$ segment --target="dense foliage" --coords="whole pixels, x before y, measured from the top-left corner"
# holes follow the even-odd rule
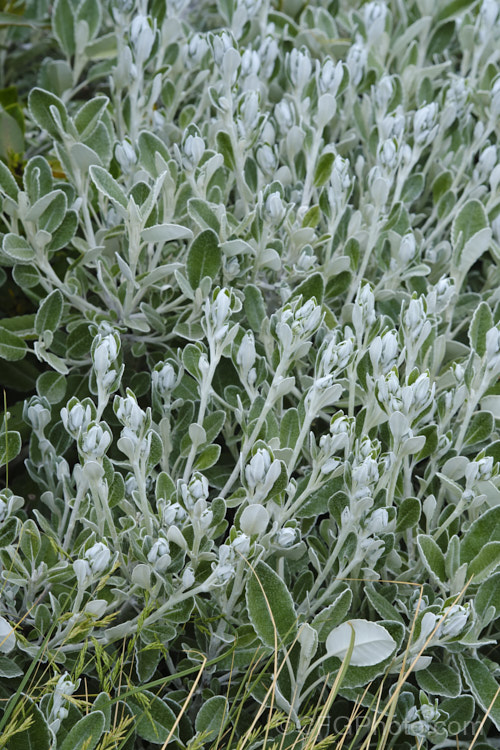
[[[334,747],[340,736],[357,748],[464,747],[491,748],[500,725],[498,632],[500,620],[500,167],[498,156],[500,101],[500,8],[496,0],[393,0],[369,2],[279,0],[150,0],[28,0],[0,12],[0,285],[0,380],[4,393],[0,438],[0,748],[38,750],[267,747]]]

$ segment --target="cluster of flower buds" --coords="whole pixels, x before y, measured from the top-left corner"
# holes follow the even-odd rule
[[[79,589],[84,589],[96,578],[100,576],[109,569],[111,558],[111,552],[107,545],[102,542],[97,542],[92,546],[86,550],[83,557],[74,561],[73,567],[77,580]]]
[[[120,346],[120,340],[119,335],[115,332],[105,332],[97,334],[93,341],[91,351],[94,370],[98,384],[105,390],[109,390],[112,386],[116,385],[117,376],[117,372],[114,366],[119,354]]]
[[[236,335],[238,329],[238,325],[230,326],[230,319],[233,313],[238,312],[241,308],[241,302],[230,289],[223,288],[216,288],[210,298],[205,301],[205,314],[202,324],[205,329],[207,337],[215,342],[215,344],[224,347],[230,344]]]
[[[281,471],[281,464],[277,459],[273,459],[272,455],[267,448],[258,448],[255,452],[245,468],[245,475],[246,485],[249,492],[249,501],[254,503],[261,502],[266,498],[280,475]]]
[[[321,307],[313,297],[302,304],[302,298],[298,297],[285,305],[276,315],[275,333],[278,344],[285,357],[289,358],[294,354],[299,357],[305,355],[310,347],[310,339],[322,323],[323,315]]]
[[[362,341],[369,332],[370,328],[376,322],[375,301],[373,292],[369,284],[364,284],[358,291],[353,305],[352,316],[352,321],[356,334],[356,338],[358,342]]]
[[[79,683],[74,683],[70,680],[67,672],[64,672],[59,678],[55,686],[51,702],[51,706],[48,721],[49,727],[55,735],[59,729],[61,723],[68,715],[68,710],[66,707],[68,700],[77,688]]]
[[[209,495],[209,484],[207,478],[199,472],[195,472],[188,483],[180,481],[179,484],[179,491],[185,508],[190,512],[194,509],[195,505],[199,503],[200,499],[206,506],[206,501]]]
[[[169,566],[171,562],[170,549],[168,541],[163,537],[159,537],[153,544],[147,555],[148,562],[152,564],[155,570],[161,573],[165,571]]]

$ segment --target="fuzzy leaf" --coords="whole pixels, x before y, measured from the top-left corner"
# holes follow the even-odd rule
[[[250,620],[257,634],[264,644],[271,647],[275,646],[275,628],[278,645],[290,643],[297,633],[297,620],[291,595],[282,579],[264,562],[259,562],[248,581],[246,588],[246,600]]]
[[[61,292],[56,288],[42,303],[36,315],[35,322],[35,332],[40,336],[46,331],[56,332],[62,317],[63,307],[63,298]]]
[[[497,730],[500,730],[500,694],[497,694],[499,687],[497,682],[486,665],[478,658],[459,656],[463,672],[464,680],[465,684],[469,687],[475,699],[484,711],[489,711],[489,718],[495,726]],[[496,693],[497,695],[493,705],[491,705]]]
[[[127,199],[125,194],[120,186],[115,179],[111,176],[107,170],[97,165],[92,165],[89,170],[91,178],[97,188],[101,193],[124,209],[127,209]]]
[[[227,701],[225,697],[221,696],[213,696],[203,703],[197,714],[195,722],[195,728],[198,733],[207,732],[204,742],[213,742],[223,730],[227,709]]]
[[[429,535],[419,534],[417,538],[417,544],[419,548],[422,560],[426,568],[433,578],[437,579],[440,583],[447,581],[447,577],[445,567],[445,560],[444,555],[437,543]]]
[[[329,656],[334,656],[342,660],[347,653],[353,628],[355,636],[354,647],[350,662],[351,666],[370,666],[375,665],[391,656],[396,648],[396,642],[386,629],[376,623],[361,619],[353,619],[342,624],[331,631],[326,640],[326,650]]]
[[[419,687],[427,693],[452,698],[457,697],[461,691],[461,683],[460,676],[455,669],[445,664],[437,662],[433,662],[427,668],[417,671],[416,677]]]
[[[98,743],[104,730],[105,722],[104,714],[100,711],[92,711],[77,722],[72,728],[61,745],[60,750],[94,750]]]
[[[200,233],[193,241],[189,249],[187,258],[186,267],[188,279],[193,289],[197,288],[204,277],[208,276],[213,279],[215,278],[220,269],[222,260],[220,247],[217,236],[213,230],[207,229]]]
[[[27,347],[23,339],[0,326],[0,357],[10,361],[15,361],[23,359],[26,353]]]

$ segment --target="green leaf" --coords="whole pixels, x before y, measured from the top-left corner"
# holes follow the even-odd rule
[[[2,327],[0,327],[0,357],[10,361],[15,361],[23,359],[26,353],[27,347],[24,340]]]
[[[425,185],[425,177],[423,173],[417,173],[410,176],[405,182],[402,193],[402,199],[407,205],[410,204],[418,198],[423,192]]]
[[[29,720],[29,726],[21,732],[15,734],[10,737],[8,746],[9,750],[48,750],[51,745],[49,730],[44,717],[37,705],[26,694],[21,694],[18,699],[16,695],[10,700],[19,700],[20,706],[17,716],[17,722],[22,723]]]
[[[127,703],[130,707],[136,719],[136,730],[138,735],[143,739],[149,742],[160,744],[164,743],[169,735],[176,719],[175,715],[169,706],[152,692],[145,690],[140,694],[145,700],[145,705],[143,705],[138,696],[131,696],[127,699]],[[177,737],[176,731],[172,737]]]
[[[462,689],[460,677],[459,673],[450,666],[437,662],[433,662],[427,668],[416,671],[416,677],[419,687],[427,693],[440,696],[453,698],[459,696]]]
[[[160,155],[166,164],[170,161],[170,154],[164,142],[154,134],[148,131],[143,131],[139,134],[138,141],[139,154],[141,163],[150,174],[154,177],[159,177],[156,161],[156,154]],[[115,34],[112,34],[113,40],[116,46]],[[112,55],[115,56],[116,52]]]
[[[3,236],[2,248],[3,252],[10,258],[21,263],[29,263],[35,260],[36,255],[34,250],[25,238],[12,233],[8,233]]]
[[[291,299],[302,295],[304,302],[314,297],[319,305],[323,300],[325,288],[323,277],[323,275],[319,273],[314,273],[295,288],[291,296]]]
[[[203,429],[205,430],[207,443],[212,443],[216,438],[220,432],[226,420],[226,412],[223,410],[217,410],[206,417],[203,422]]]
[[[142,230],[141,235],[141,239],[149,243],[162,242],[164,243],[179,240],[191,239],[193,235],[192,231],[184,226],[166,223],[164,224],[158,224]]]
[[[212,229],[218,236],[220,231],[220,223],[216,215],[209,206],[208,202],[197,198],[192,198],[188,200],[188,212],[192,219],[203,229]]]
[[[320,187],[325,184],[330,177],[335,158],[335,154],[331,152],[323,153],[318,161],[314,176],[314,187]]]
[[[486,544],[478,553],[468,566],[468,576],[474,575],[474,583],[480,583],[492,573],[493,573],[500,564],[500,541],[491,541]]]
[[[60,747],[60,750],[94,750],[98,743],[103,733],[105,725],[105,717],[102,711],[93,711],[81,719],[73,726]]]
[[[224,131],[219,131],[216,136],[216,142],[218,150],[222,155],[224,159],[224,163],[227,168],[234,172],[236,168],[234,154],[229,134]]]
[[[99,0],[82,0],[79,5],[76,16],[76,22],[83,21],[87,23],[89,30],[89,38],[92,39],[95,37],[99,30],[102,18],[102,6]]]
[[[61,119],[63,127],[67,125],[67,114],[66,109],[61,99],[53,94],[40,88],[35,88],[30,91],[28,101],[30,113],[37,124],[50,135],[58,141],[61,136],[56,121],[50,110],[51,107],[55,107]]]
[[[318,634],[318,638],[320,642],[325,641],[329,634],[335,627],[343,622],[350,609],[352,601],[352,592],[350,588],[346,588],[342,593],[338,595],[332,603],[315,616],[311,624],[316,630]]]
[[[468,335],[471,348],[482,358],[486,352],[486,332],[494,326],[493,316],[490,307],[486,302],[482,301],[478,306],[475,311],[469,327]]]
[[[419,499],[415,497],[407,497],[400,503],[398,510],[396,528],[396,532],[402,532],[417,527],[421,514],[421,503]]]
[[[443,7],[437,16],[436,21],[439,22],[463,12],[467,8],[473,4],[474,0],[451,0],[447,5]]]
[[[487,610],[490,606],[494,606],[497,618],[500,614],[500,572],[498,572],[489,577],[482,583],[477,592],[474,601],[474,605],[477,612],[481,617]]]
[[[62,318],[63,306],[63,296],[59,289],[55,289],[43,301],[37,312],[35,320],[35,332],[40,336],[46,331],[56,332]]]
[[[97,165],[92,165],[89,170],[91,178],[97,188],[101,193],[126,210],[127,206],[127,199],[124,192],[116,180],[103,168]]]
[[[15,201],[17,201],[19,190],[18,186],[9,168],[0,159],[0,191]]]
[[[75,235],[78,224],[78,217],[77,212],[71,209],[66,212],[63,220],[52,233],[52,238],[46,248],[48,253],[53,253],[67,246]]]
[[[220,456],[221,450],[221,446],[217,444],[212,444],[203,449],[195,462],[194,469],[199,471],[203,471],[211,467],[216,464]]]
[[[444,555],[440,548],[431,536],[420,534],[417,537],[417,542],[422,560],[426,568],[433,578],[442,583],[448,580],[445,568],[445,560]]]
[[[461,563],[467,562],[471,562],[490,541],[500,541],[500,506],[496,506],[483,512],[479,518],[474,521],[465,534],[461,541],[460,548],[460,555]]]
[[[295,448],[300,431],[299,419],[298,412],[296,408],[286,410],[282,418],[280,426],[280,444],[281,448]]]
[[[483,205],[478,199],[474,199],[467,202],[461,209],[455,218],[452,225],[451,236],[453,246],[456,247],[459,240],[460,233],[462,236],[462,243],[465,243],[480,231],[488,226],[488,219]]]
[[[109,100],[107,96],[101,95],[94,98],[84,103],[79,109],[74,118],[75,125],[82,140],[86,139],[92,134],[102,117],[104,112],[108,106]]]
[[[24,675],[24,670],[17,665],[15,661],[4,655],[0,655],[0,677],[4,677],[10,679],[14,677],[19,677]]]
[[[213,742],[219,735],[222,735],[225,724],[225,720],[227,712],[227,700],[222,696],[213,696],[203,703],[197,714],[195,721],[195,726],[196,732],[206,733],[204,742]]]
[[[75,22],[72,5],[70,0],[55,0],[52,12],[52,30],[60,46],[68,59],[75,54]]]
[[[478,411],[473,414],[465,436],[464,445],[467,446],[483,442],[489,438],[493,432],[495,425],[495,421],[492,413],[488,411]]]
[[[474,697],[483,710],[489,712],[488,716],[498,730],[500,730],[500,692],[498,695],[499,685],[485,664],[478,658],[467,657],[459,655],[463,672],[464,682],[470,689]],[[496,693],[497,696],[492,706],[491,705]]]
[[[465,695],[453,698],[449,698],[439,703],[440,710],[448,713],[448,718],[444,720],[446,727],[450,736],[459,735],[472,720],[474,715],[474,710],[475,706],[473,697],[469,695]],[[479,745],[473,745],[479,750]]]
[[[403,623],[404,622],[403,618],[396,608],[377,590],[373,584],[367,583],[364,588],[366,596],[368,600],[380,617],[385,620],[389,620]]]
[[[212,229],[208,229],[201,232],[193,241],[189,249],[186,264],[188,279],[193,289],[198,288],[202,279],[207,276],[214,280],[221,267],[221,251],[216,233]]]
[[[262,293],[259,288],[252,284],[247,284],[244,289],[244,301],[243,306],[245,314],[253,331],[260,332],[263,320],[266,318],[266,309]]]
[[[303,499],[303,503],[299,507],[296,513],[297,518],[311,518],[328,511],[328,503],[338,488],[338,482],[334,477],[325,482],[322,486]]]
[[[13,543],[17,537],[20,524],[19,520],[15,517],[11,516],[4,520],[0,528],[0,550],[4,549]]]
[[[66,388],[67,384],[65,376],[51,371],[42,373],[37,379],[36,388],[37,392],[40,397],[45,397],[52,404],[60,403],[66,394]]]
[[[246,588],[246,601],[250,621],[256,633],[264,644],[273,648],[275,644],[275,632],[278,645],[291,643],[297,632],[297,619],[294,608],[293,600],[283,580],[264,562],[259,562],[251,572]]]

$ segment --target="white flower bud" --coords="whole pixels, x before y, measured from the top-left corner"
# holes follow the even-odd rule
[[[218,563],[212,563],[212,569],[219,583],[225,583],[233,577],[235,570],[234,552],[229,545],[223,544],[219,549],[219,559]]]
[[[307,48],[303,47],[299,50],[294,47],[286,56],[286,65],[289,76],[293,86],[301,93],[310,80],[312,72],[312,61]]]
[[[205,142],[201,136],[189,134],[182,144],[184,156],[184,166],[191,171],[195,169],[203,156],[205,152]]]
[[[177,384],[177,376],[173,367],[169,362],[159,366],[159,369],[154,368],[151,377],[153,387],[157,389],[160,394],[164,397],[170,394]]]
[[[60,413],[63,424],[66,430],[75,437],[79,434],[81,430],[86,430],[92,419],[91,409],[89,404],[84,408],[81,403],[75,403],[69,410],[65,407],[62,408]]]
[[[186,510],[177,502],[165,506],[162,510],[162,523],[166,526],[170,526],[176,524],[181,525],[187,516]]]
[[[394,85],[392,77],[386,74],[385,73],[373,88],[373,94],[376,106],[382,113],[385,113],[388,105],[394,93]]]
[[[136,433],[140,431],[144,424],[146,418],[146,414],[139,406],[134,396],[129,392],[125,398],[119,397],[115,397],[114,410],[117,417],[123,425]]]
[[[236,357],[236,362],[246,377],[255,364],[256,358],[255,339],[252,331],[247,331],[244,335],[241,341]]]
[[[110,366],[116,359],[118,355],[118,348],[115,336],[111,334],[108,334],[104,336],[98,335],[98,340],[100,340],[93,353],[94,368],[98,376],[106,373]]]
[[[124,171],[128,173],[137,161],[137,157],[133,147],[127,140],[124,140],[116,144],[115,149],[115,157]]]
[[[249,536],[257,534],[260,535],[265,533],[269,520],[269,512],[264,506],[257,504],[251,504],[244,509],[240,517],[240,527],[243,532]]]
[[[473,172],[473,178],[477,181],[482,183],[487,182],[491,173],[497,162],[497,150],[495,145],[490,145],[482,151],[477,164]]]
[[[191,566],[188,566],[183,570],[182,581],[183,588],[189,588],[194,585],[195,579],[195,575],[193,570]]]
[[[280,128],[284,133],[288,132],[291,128],[295,121],[294,113],[290,103],[285,99],[283,99],[275,105],[274,114]]]
[[[269,79],[273,73],[276,59],[279,53],[279,49],[277,41],[274,35],[270,35],[265,38],[261,44],[259,51],[261,70],[261,75],[263,74],[264,78]]]
[[[438,629],[437,633],[437,637],[442,638],[452,638],[458,636],[464,629],[467,623],[469,616],[469,610],[462,606],[457,604],[447,608],[442,614],[446,614],[446,617]]]
[[[222,64],[225,52],[229,49],[233,47],[233,42],[231,37],[225,30],[221,33],[213,36],[211,40],[212,50],[215,63],[219,68]]]
[[[320,94],[328,93],[333,96],[336,96],[344,75],[342,60],[335,64],[331,58],[327,56],[322,65],[317,59],[316,64],[316,71],[318,79],[318,89]]]
[[[196,33],[191,38],[187,46],[187,57],[189,62],[195,67],[198,67],[209,48],[208,42],[206,40],[200,33]]]
[[[383,167],[390,172],[395,170],[398,165],[398,156],[397,143],[392,139],[387,139],[380,145],[378,152],[378,158]]]
[[[276,226],[280,224],[286,215],[286,208],[282,201],[280,193],[277,190],[269,195],[266,201],[265,208],[268,218],[272,224]]]
[[[266,143],[257,149],[256,156],[257,163],[264,174],[268,175],[274,172],[277,163],[276,156],[272,147]]]
[[[111,442],[111,436],[109,432],[104,430],[100,424],[94,423],[87,428],[86,433],[82,436],[81,443],[81,449],[83,453],[92,458],[98,458],[103,456]]]
[[[414,235],[411,231],[402,237],[398,253],[399,258],[402,264],[405,265],[409,264],[411,260],[415,257],[416,249],[416,243]]]
[[[258,52],[249,48],[246,48],[241,58],[240,72],[242,77],[256,76],[258,74],[260,67],[260,58]]]
[[[384,508],[380,508],[373,511],[370,516],[366,524],[367,528],[371,534],[375,534],[379,533],[383,531],[387,528],[389,521],[388,510]]]
[[[181,493],[185,506],[188,510],[192,510],[196,502],[201,499],[206,500],[209,494],[209,486],[207,478],[199,472],[195,472],[187,485],[184,483],[180,483],[180,487]]]
[[[353,85],[356,86],[360,83],[363,77],[367,61],[367,50],[360,36],[357,36],[356,40],[350,47],[346,59],[346,63],[350,73],[350,80]]]
[[[80,589],[84,589],[88,586],[91,581],[92,576],[92,572],[88,560],[78,559],[73,562],[73,568],[77,580],[78,588]]]
[[[363,7],[364,17],[364,23],[368,40],[371,45],[375,44],[380,38],[384,31],[387,12],[387,8],[384,2],[367,2]]]
[[[438,125],[436,124],[438,112],[438,105],[436,101],[424,106],[417,110],[413,118],[414,140],[417,145],[427,145],[433,140],[438,130]]]
[[[231,543],[232,548],[238,555],[238,553],[244,557],[247,557],[250,551],[250,540],[249,536],[239,531],[235,539]]]
[[[34,431],[41,433],[49,423],[51,418],[51,413],[49,408],[48,408],[36,397],[31,398],[24,410],[24,414],[26,415],[32,426]]]
[[[163,538],[160,538],[154,542],[147,556],[148,561],[160,572],[162,572],[167,569],[170,564],[171,560],[169,553],[169,544],[167,540]]]
[[[133,18],[130,28],[130,39],[133,47],[135,60],[139,64],[143,64],[148,58],[151,52],[155,38],[155,33],[151,27],[146,16],[139,14]]]
[[[84,553],[84,557],[89,564],[92,574],[97,576],[104,572],[108,568],[111,557],[111,553],[108,547],[103,542],[97,542]]]
[[[290,547],[296,542],[297,534],[296,530],[294,528],[286,527],[281,529],[280,529],[276,536],[276,541],[279,546],[285,548]]]

